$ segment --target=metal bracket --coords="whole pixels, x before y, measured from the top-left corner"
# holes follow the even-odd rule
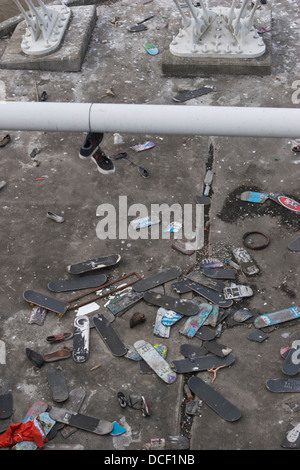
[[[251,58],[258,57],[264,54],[266,50],[266,46],[262,38],[257,32],[254,26],[254,16],[260,0],[256,0],[251,10],[247,11],[249,0],[243,0],[242,4],[240,8],[236,8],[237,0],[233,0],[230,8],[223,7],[211,9],[207,8],[202,0],[199,0],[200,8],[194,6],[191,0],[186,0],[186,7],[190,13],[189,17],[185,14],[183,5],[177,0],[173,0],[180,13],[182,18],[182,28],[177,36],[174,36],[172,43],[170,45],[170,51],[173,55],[182,57],[217,58]]]
[[[39,4],[40,8],[38,8],[34,5],[33,0],[24,0],[28,7],[29,11],[26,12],[19,0],[14,0],[24,17],[27,25],[25,34],[21,43],[21,48],[24,54],[28,55],[41,56],[54,52],[60,45],[69,22],[71,15],[71,10],[63,4],[61,5],[54,5],[50,7],[46,7],[42,0],[37,0]]]

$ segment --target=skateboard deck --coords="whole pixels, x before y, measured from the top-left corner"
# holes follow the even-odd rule
[[[215,280],[205,276],[202,272],[202,271],[199,270],[197,271],[192,272],[185,277],[191,281],[196,282],[218,292],[223,293],[224,288],[226,287],[224,283],[223,282],[219,280]]]
[[[23,295],[24,299],[31,304],[33,304],[43,308],[57,313],[62,316],[65,314],[69,307],[69,304],[67,303],[42,294],[31,290],[26,290]]]
[[[167,312],[167,310],[162,307],[160,307],[157,312],[155,320],[154,328],[153,333],[156,336],[167,338],[169,338],[170,334],[170,326],[167,326],[162,323],[162,320],[164,316]]]
[[[300,211],[300,203],[291,198],[286,196],[280,192],[262,193],[249,191],[245,191],[240,195],[240,199],[244,201],[258,203],[264,203],[268,198],[289,210],[299,213]]]
[[[181,334],[190,338],[194,337],[194,336],[198,330],[212,311],[212,306],[208,304],[204,303],[203,303],[199,305],[199,311],[197,315],[189,317],[179,332]]]
[[[233,249],[233,255],[238,264],[240,265],[243,272],[247,275],[254,275],[258,273],[259,271],[258,267],[255,264],[252,258],[248,252],[243,248],[235,248],[237,249]]]
[[[0,420],[6,419],[13,415],[13,396],[11,392],[7,392],[0,395]]]
[[[135,292],[144,292],[148,290],[156,287],[162,284],[175,279],[176,278],[177,278],[182,274],[182,270],[179,268],[172,268],[170,269],[162,272],[148,278],[144,279],[141,280],[136,283],[135,284],[133,288]]]
[[[173,96],[173,100],[177,102],[182,102],[198,97],[208,94],[216,90],[213,88],[206,87],[202,87],[202,88],[181,93],[177,95]]]
[[[202,273],[206,276],[213,279],[218,279],[235,280],[236,276],[236,272],[234,269],[218,268],[210,268],[204,267]]]
[[[241,418],[241,412],[231,403],[218,392],[213,388],[198,377],[194,376],[189,379],[188,384],[191,390],[198,398],[202,400],[220,416],[225,420],[231,422],[235,422]]]
[[[283,378],[280,378],[276,379],[271,379],[267,380],[266,385],[267,389],[271,391],[272,392],[284,392],[291,393],[300,392],[300,379],[294,378],[296,379],[286,378],[288,379]]]
[[[113,315],[122,314],[124,313],[143,298],[143,293],[139,293],[132,290],[131,291],[125,294],[114,300],[110,301],[110,302],[107,306],[107,307]]]
[[[77,413],[80,409],[83,402],[86,394],[84,389],[82,388],[78,388],[70,391],[68,401],[68,410],[72,412],[73,413]],[[76,431],[77,431],[77,428],[67,425],[66,426],[62,423],[55,423],[58,424],[62,426],[61,431],[62,436],[65,438],[69,437],[72,434]]]
[[[288,321],[294,320],[300,317],[300,311],[299,307],[295,306],[268,314],[261,315],[255,319],[254,324],[255,328],[261,328],[273,325],[282,323]]]
[[[282,367],[282,372],[287,375],[293,376],[297,374],[299,372],[300,368],[300,336],[298,336],[298,338],[292,343],[291,347],[288,352]]]
[[[157,55],[158,53],[158,48],[153,44],[146,43],[144,46],[145,50],[151,55]]]
[[[225,308],[229,308],[233,303],[234,302],[230,299],[225,299],[224,295],[221,293],[213,290],[205,286],[195,282],[190,281],[189,285],[190,289],[194,292],[220,307]]]
[[[243,297],[249,297],[253,295],[253,291],[250,287],[243,285],[237,285],[239,286],[231,287],[225,287],[223,291],[225,299],[237,299]]]
[[[63,292],[79,290],[89,288],[97,287],[103,285],[106,281],[108,277],[103,274],[98,274],[70,279],[52,281],[48,283],[48,289],[53,292]]]
[[[74,274],[80,274],[98,269],[100,269],[108,267],[113,266],[119,262],[121,258],[121,256],[116,254],[114,255],[106,256],[93,259],[83,262],[67,266],[67,269],[69,273]]]
[[[295,239],[296,240],[291,241],[288,245],[288,249],[291,251],[299,251],[300,249],[300,236]]]
[[[89,353],[89,340],[90,326],[89,317],[85,315],[82,315],[75,318],[74,322],[73,345],[73,349],[72,356],[75,362],[80,363],[84,362],[88,359]]]
[[[168,296],[151,291],[147,291],[144,295],[144,300],[149,303],[156,305],[160,307],[163,307],[168,310],[171,310],[177,313],[188,316],[195,315],[198,313],[198,306],[191,301],[184,299],[179,299]]]
[[[208,354],[208,350],[201,346],[197,346],[192,344],[182,344],[180,347],[180,351],[182,355],[186,358],[187,358],[199,357],[204,356]]]
[[[223,267],[223,262],[216,258],[205,258],[201,260],[200,265],[201,268],[219,268]]]
[[[48,381],[52,398],[56,402],[63,402],[67,400],[69,396],[68,388],[65,376],[62,370],[55,368],[48,368],[46,371]]]
[[[163,325],[170,327],[172,326],[184,316],[171,310],[168,310],[164,309],[164,311],[165,311],[161,321]],[[161,308],[163,308],[162,306]]]
[[[214,341],[207,341],[206,343],[205,341],[204,347],[207,351],[219,357],[225,357],[232,352],[232,349]]]
[[[101,314],[96,314],[98,315],[93,316],[93,323],[96,329],[111,352],[115,356],[123,356],[127,353],[127,348],[119,337],[109,321]]]
[[[286,448],[299,448],[300,446],[300,423],[292,424],[294,423],[289,423],[285,433],[285,436],[281,444],[281,447]]]
[[[176,372],[172,371],[172,370],[167,362],[155,348],[149,343],[143,340],[140,340],[134,343],[134,347],[138,353],[142,358],[151,368],[158,376],[161,379],[166,383],[169,384],[173,383],[176,379]]]
[[[215,355],[208,355],[177,360],[172,361],[170,364],[171,368],[178,373],[186,373],[202,371],[207,371],[208,369],[215,368],[222,366],[230,366],[235,360],[235,356],[232,354],[228,354],[226,357],[222,358]]]
[[[73,413],[66,409],[54,407],[52,407],[49,413],[51,418],[56,421],[73,426],[86,431],[101,435],[109,434],[113,429],[113,423],[108,421],[92,417],[79,413]]]

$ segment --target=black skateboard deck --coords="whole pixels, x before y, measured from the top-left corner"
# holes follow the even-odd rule
[[[198,283],[191,281],[190,280],[189,285],[190,289],[194,292],[220,307],[225,308],[229,308],[233,303],[234,302],[230,299],[226,300],[223,294]]]
[[[299,236],[288,244],[288,249],[291,251],[299,251],[300,249],[300,236]]]
[[[293,342],[289,351],[286,357],[282,367],[282,372],[286,375],[293,376],[297,374],[300,370],[300,337],[299,335],[295,342]]]
[[[50,291],[55,292],[63,292],[72,291],[90,288],[96,287],[100,287],[102,285],[106,282],[107,278],[104,274],[96,274],[94,275],[83,276],[77,278],[53,281],[49,282],[47,287]]]
[[[272,392],[282,392],[291,393],[300,392],[300,379],[294,378],[296,379],[286,378],[288,379],[283,378],[280,378],[276,379],[271,379],[267,380],[266,385],[267,389],[271,391]]]
[[[136,292],[144,292],[151,289],[156,287],[164,283],[168,282],[177,278],[182,274],[182,270],[179,268],[172,268],[170,269],[162,272],[147,278],[141,280],[136,283],[135,284],[133,288]]]
[[[168,296],[151,291],[147,291],[144,295],[144,300],[149,303],[156,305],[160,307],[164,307],[167,310],[171,310],[175,312],[187,316],[197,315],[199,308],[196,304],[191,301],[184,299],[179,299]]]
[[[226,286],[223,282],[219,280],[215,280],[204,275],[203,275],[202,271],[199,270],[197,271],[192,272],[186,276],[188,280],[198,283],[218,292],[223,293],[223,291]]]
[[[100,435],[109,434],[113,429],[113,423],[111,422],[92,417],[79,413],[73,413],[68,410],[62,408],[52,407],[49,413],[51,418],[56,421],[76,427],[80,429]]]
[[[69,273],[74,274],[80,274],[98,269],[100,269],[108,267],[113,266],[119,262],[121,258],[121,256],[116,254],[114,255],[113,255],[101,257],[72,265],[67,266],[67,269]]]
[[[101,314],[96,314],[98,315],[93,316],[93,323],[96,329],[111,352],[115,356],[123,356],[127,353],[127,348],[119,337],[109,321]]]
[[[0,397],[0,420],[6,419],[10,417],[13,413],[13,396],[11,392],[6,392],[8,393],[1,394]]]
[[[207,351],[219,357],[223,357],[221,358],[228,356],[228,354],[232,352],[232,349],[215,341],[207,341],[206,343],[205,341],[204,347]]]
[[[65,376],[63,371],[57,368],[48,368],[46,372],[47,374],[48,381],[52,398],[56,402],[63,402],[67,400],[69,396],[68,388]]]
[[[23,295],[24,299],[31,304],[33,304],[43,308],[57,313],[62,316],[65,314],[69,307],[68,303],[61,301],[45,295],[31,290],[26,290]]]
[[[208,355],[177,360],[172,361],[170,364],[173,369],[178,373],[188,373],[192,372],[205,371],[212,368],[216,368],[222,366],[229,366],[235,361],[235,357],[233,354],[229,354],[223,358],[213,355]]]
[[[183,344],[182,346],[181,344],[180,350],[181,354],[186,358],[200,357],[208,354],[208,351],[204,347],[198,346],[191,344]]]
[[[218,268],[203,268],[203,274],[208,277],[214,279],[218,279],[235,280],[236,278],[236,272],[234,269]]]
[[[208,94],[216,90],[213,88],[206,87],[202,87],[202,88],[181,93],[177,95],[173,96],[173,100],[177,102],[182,102],[198,97]]]
[[[231,403],[218,392],[213,388],[198,377],[194,376],[189,379],[188,384],[191,390],[198,398],[202,400],[220,416],[225,420],[231,422],[235,422],[241,418],[241,412]]]
[[[75,318],[74,322],[73,345],[73,349],[72,356],[75,362],[80,363],[84,362],[88,359],[89,353],[89,340],[90,326],[89,317],[85,315],[82,315]]]

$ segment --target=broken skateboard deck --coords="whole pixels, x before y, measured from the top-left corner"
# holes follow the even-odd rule
[[[68,388],[65,376],[63,371],[57,368],[48,368],[46,371],[48,381],[52,398],[56,402],[63,402],[67,400],[69,396]]]
[[[297,237],[295,240],[291,241],[288,245],[288,249],[291,251],[299,251],[300,249],[300,237]]]
[[[26,290],[23,295],[24,299],[31,304],[36,305],[45,309],[58,313],[61,317],[65,314],[69,307],[68,303],[64,302],[34,291],[30,290]]]
[[[253,295],[253,291],[250,287],[243,285],[237,285],[239,286],[229,287],[225,287],[223,291],[225,299],[236,299],[245,297],[249,297]]]
[[[235,357],[233,354],[229,354],[223,358],[213,355],[207,355],[177,360],[175,360],[170,363],[171,368],[178,373],[186,373],[202,371],[206,371],[212,368],[217,368],[221,366],[229,366],[235,361]]]
[[[172,268],[170,269],[162,272],[145,279],[143,279],[134,284],[134,288],[133,286],[134,291],[139,292],[144,292],[160,285],[169,281],[173,280],[178,277],[182,274],[182,270],[179,268]]]
[[[121,256],[116,254],[115,255],[105,256],[79,263],[67,266],[67,269],[69,273],[74,274],[80,274],[98,269],[100,269],[108,267],[113,266],[119,262],[121,258]]]
[[[294,320],[300,317],[300,311],[299,307],[295,306],[296,307],[291,307],[287,309],[282,309],[284,310],[274,312],[269,314],[265,314],[261,315],[255,319],[254,324],[255,328],[261,328],[273,325],[282,323],[288,321]]]
[[[56,421],[79,428],[80,429],[100,435],[109,434],[113,429],[113,423],[111,422],[92,417],[79,413],[73,413],[68,410],[62,408],[52,407],[49,413],[51,418]]]
[[[290,349],[289,350],[282,366],[282,372],[287,375],[292,376],[296,375],[299,372],[300,368],[300,336],[298,336],[298,337],[292,344]]]
[[[281,447],[286,448],[291,448],[298,449],[300,446],[300,423],[289,423],[285,433],[285,436],[281,444]]]
[[[264,203],[268,198],[289,210],[300,213],[300,203],[289,197],[280,192],[262,193],[250,191],[246,191],[240,195],[240,199],[243,201],[258,203]]]
[[[82,388],[78,388],[70,391],[68,401],[68,410],[72,412],[79,412],[81,406],[84,400],[85,396],[85,390]],[[56,435],[58,430],[61,430],[61,433],[65,439],[70,436],[69,435],[73,434],[77,429],[70,426],[65,426],[65,423],[56,422],[52,428],[48,436],[48,440],[53,439]]]
[[[190,273],[186,276],[188,280],[198,283],[218,292],[223,293],[224,288],[226,287],[224,283],[223,282],[219,280],[215,280],[205,276],[202,272],[202,271],[198,270]]]
[[[73,343],[73,349],[72,356],[75,362],[81,363],[87,361],[89,354],[89,340],[90,326],[89,317],[85,315],[82,315],[75,318],[74,322]]]
[[[166,383],[169,384],[173,383],[176,379],[176,373],[172,370],[167,362],[155,348],[149,343],[143,340],[140,340],[134,343],[134,347],[138,353],[142,358],[158,376],[161,379]]]
[[[300,379],[294,378],[296,379],[286,378],[288,379],[283,378],[280,378],[276,379],[271,379],[267,380],[266,385],[267,389],[271,391],[272,392],[282,392],[291,393],[300,392]]]
[[[177,102],[184,102],[191,99],[205,95],[215,91],[215,88],[203,87],[198,89],[197,89],[181,93],[177,95],[173,96],[173,100]]]
[[[196,282],[187,280],[181,281],[180,286],[184,286],[183,288],[194,292],[222,308],[226,308],[230,307],[234,302],[230,299],[225,299],[224,295],[221,293]],[[178,290],[179,283],[172,285],[178,293],[183,293],[183,291]],[[188,290],[184,291],[188,293]]]
[[[160,307],[164,307],[167,310],[171,310],[177,313],[188,316],[196,315],[198,312],[198,306],[191,301],[184,299],[179,299],[168,296],[151,291],[147,291],[144,295],[144,300],[149,303],[156,305]]]
[[[119,337],[109,321],[101,314],[96,314],[98,315],[93,316],[93,323],[96,329],[111,352],[115,356],[123,356],[127,353],[127,348]]]
[[[203,303],[199,305],[199,311],[197,315],[189,317],[183,326],[180,330],[179,333],[190,338],[194,337],[194,336],[198,330],[212,311],[212,306],[209,304]]]
[[[220,416],[225,420],[231,422],[238,421],[241,417],[241,412],[231,403],[218,392],[213,388],[198,377],[194,376],[189,379],[188,383],[189,387],[194,394],[197,395],[200,400],[202,400]]]
[[[243,248],[237,248],[232,250],[233,254],[233,255],[236,261],[241,267],[242,271],[247,275],[254,275],[258,273],[259,271],[258,267],[255,264],[252,258],[248,252],[248,251]]]
[[[110,310],[110,311],[113,315],[122,314],[124,313],[143,298],[143,293],[136,292],[132,290],[131,291],[125,294],[114,300],[110,301],[108,305],[105,306]]]
[[[94,275],[86,276],[70,279],[52,281],[48,283],[48,289],[53,292],[63,292],[72,291],[90,288],[96,287],[100,287],[102,285],[106,282],[107,278],[104,274],[98,274]]]

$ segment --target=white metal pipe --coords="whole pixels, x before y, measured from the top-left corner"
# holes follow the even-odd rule
[[[89,132],[126,133],[137,134],[231,136],[285,138],[300,138],[300,108],[271,108],[171,105],[125,104],[40,102],[18,102],[2,101],[0,105],[0,129],[27,131],[51,131],[72,132],[76,131]]]

